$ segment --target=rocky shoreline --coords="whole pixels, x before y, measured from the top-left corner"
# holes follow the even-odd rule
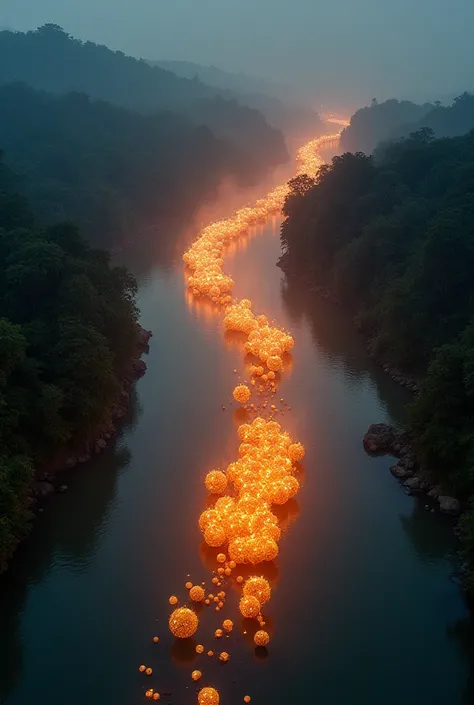
[[[33,511],[41,501],[56,492],[64,492],[68,489],[67,485],[61,483],[59,478],[60,472],[86,463],[95,455],[100,454],[115,437],[117,432],[116,424],[124,417],[129,407],[132,388],[137,379],[145,374],[147,367],[141,356],[149,351],[149,342],[152,336],[152,331],[147,330],[138,324],[138,339],[135,356],[131,359],[129,367],[123,377],[121,387],[117,396],[109,411],[108,418],[96,435],[95,439],[84,444],[69,448],[69,451],[58,456],[44,467],[38,468],[36,478],[31,487],[30,502],[30,507]],[[42,507],[38,506],[38,511],[42,511]]]
[[[392,455],[398,458],[397,463],[391,466],[390,471],[401,483],[408,494],[425,494],[433,503],[437,503],[440,512],[455,517],[459,516],[461,512],[461,502],[450,494],[447,489],[437,482],[432,472],[422,466],[417,460],[409,432],[397,430],[393,426],[382,423],[371,424],[363,439],[364,450],[372,455]],[[430,511],[435,511],[433,506]]]

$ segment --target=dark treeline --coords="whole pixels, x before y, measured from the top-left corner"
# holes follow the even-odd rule
[[[0,522],[0,571],[27,528],[30,517],[30,490],[36,469],[68,445],[88,442],[108,418],[110,408],[120,391],[124,373],[129,370],[138,340],[137,313],[135,302],[136,282],[124,268],[111,268],[108,253],[90,248],[71,224],[58,224],[44,228],[37,225],[26,200],[14,192],[17,182],[15,175],[0,161]]]
[[[452,137],[462,135],[474,128],[474,95],[464,93],[453,100],[452,105],[444,106],[439,103],[431,104],[417,105],[408,101],[400,101],[392,99],[379,104],[375,99],[370,106],[359,110],[352,116],[350,124],[341,134],[341,150],[353,152],[361,151],[370,154],[380,142],[404,137],[425,127],[430,128],[434,133],[436,137]]]
[[[222,96],[217,89],[201,82],[177,76],[169,71],[88,41],[82,42],[73,38],[56,25],[45,25],[37,30],[24,33],[0,32],[0,84],[20,81],[40,90],[60,94],[75,92],[85,93],[92,98],[147,114],[170,110],[199,125],[206,118],[205,124],[219,137],[238,136],[238,147],[245,150],[249,163],[266,167],[282,162],[287,158],[283,136],[278,130],[271,127],[259,111]]]
[[[420,461],[437,474],[441,482],[467,501],[474,493],[474,132],[461,137],[436,139],[430,130],[424,129],[408,137],[385,146],[376,160],[362,153],[344,154],[322,168],[315,182],[305,176],[295,179],[285,206],[282,233],[283,254],[280,265],[290,276],[296,274],[333,292],[341,302],[353,310],[358,323],[369,337],[371,349],[377,358],[422,378],[421,392],[412,406],[412,428]],[[474,517],[468,512],[465,516],[464,550],[470,563],[474,567]],[[474,595],[474,578],[468,586]]]
[[[29,198],[36,213],[45,224],[60,219],[73,219],[93,242],[109,246],[142,223],[149,223],[160,217],[188,213],[207,195],[213,191],[224,175],[231,175],[241,182],[249,182],[258,172],[258,165],[247,163],[238,147],[230,141],[218,140],[206,126],[197,127],[172,114],[143,115],[99,101],[93,101],[84,94],[74,93],[62,97],[36,91],[22,84],[0,86],[0,136],[6,162],[17,170],[22,192]]]

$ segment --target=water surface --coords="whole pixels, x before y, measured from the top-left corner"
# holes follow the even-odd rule
[[[474,702],[474,688],[468,677],[474,661],[468,615],[458,588],[452,580],[454,543],[448,520],[425,511],[424,503],[406,495],[388,471],[391,458],[369,458],[360,441],[370,422],[404,423],[407,394],[373,365],[357,332],[338,308],[286,283],[275,263],[279,255],[278,218],[238,243],[226,266],[236,281],[236,295],[251,298],[254,307],[290,329],[296,340],[291,371],[286,374],[279,392],[293,408],[279,420],[306,446],[303,487],[285,516],[286,529],[272,576],[274,592],[265,614],[272,639],[266,659],[256,654],[237,629],[225,646],[232,658],[226,667],[197,656],[192,648],[175,644],[167,629],[168,595],[183,591],[188,573],[197,581],[210,578],[196,520],[206,501],[202,480],[207,471],[236,457],[238,415],[230,397],[236,378],[233,369],[243,372],[242,351],[223,335],[220,319],[209,306],[195,304],[186,295],[180,258],[159,256],[152,239],[129,247],[119,255],[138,276],[142,324],[154,331],[146,375],[138,382],[132,407],[116,443],[90,463],[64,475],[70,492],[54,497],[37,520],[35,530],[0,583],[0,702],[9,705],[102,705],[133,705],[144,702],[145,686],[173,693],[161,702],[184,705],[197,702],[189,671],[198,666],[221,691],[221,705],[240,703],[247,692],[255,705],[314,703],[322,705],[454,705]],[[154,676],[148,680],[136,671],[141,662],[154,666]],[[234,594],[220,617],[231,616],[238,624]],[[208,612],[205,622],[207,635],[217,626],[218,616]],[[154,634],[161,636],[159,646],[151,643]]]

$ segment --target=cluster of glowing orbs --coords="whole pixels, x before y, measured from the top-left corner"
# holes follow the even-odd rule
[[[169,626],[170,630],[175,637],[182,639],[191,637],[196,631],[198,627],[198,617],[194,611],[188,608],[182,607],[174,610],[170,616],[169,621]]]
[[[232,484],[237,497],[223,495],[216,502],[214,508],[205,510],[199,518],[199,525],[206,543],[214,548],[227,544],[227,552],[233,564],[249,563],[253,565],[272,560],[278,555],[278,544],[281,534],[277,517],[271,512],[271,504],[283,505],[299,491],[299,483],[293,474],[293,458],[301,458],[304,453],[303,445],[293,442],[289,434],[282,432],[281,426],[276,422],[257,417],[251,424],[243,424],[237,429],[240,441],[238,461],[228,464],[226,472],[227,485]],[[222,567],[218,569],[219,576],[226,573]]]
[[[262,315],[255,316],[251,310],[249,301],[244,299],[236,302],[227,307],[223,323],[226,329],[245,333],[249,337],[244,347],[246,352],[255,356],[266,366],[271,373],[271,379],[275,379],[275,373],[283,369],[283,355],[294,347],[294,341],[291,335],[275,327],[270,326],[266,317]],[[251,365],[249,369],[250,373],[267,380],[270,378],[265,372],[265,367],[261,365]],[[235,391],[233,396],[242,403],[248,401],[235,397]]]
[[[255,597],[251,595],[244,595],[240,600],[239,605],[239,609],[242,615],[246,618],[253,618],[257,617],[260,612],[261,606],[259,600]]]
[[[243,586],[243,595],[256,597],[261,605],[262,605],[269,601],[271,597],[271,588],[269,582],[264,577],[252,576],[246,580]]]
[[[225,473],[221,471],[217,470],[213,470],[208,473],[205,478],[205,484],[206,488],[210,493],[215,494],[222,494],[226,490],[227,486],[227,478]]]
[[[247,386],[242,384],[235,387],[233,391],[233,396],[235,400],[242,404],[247,403],[250,398],[251,394],[250,390]]]
[[[189,592],[189,596],[192,601],[197,602],[201,602],[203,601],[205,597],[205,593],[204,589],[200,586],[199,585],[194,585],[190,590]]]
[[[219,705],[219,694],[217,690],[211,687],[205,687],[200,690],[198,694],[198,701],[199,705]]]

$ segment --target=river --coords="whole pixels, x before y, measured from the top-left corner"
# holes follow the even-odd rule
[[[236,282],[235,295],[251,298],[253,306],[289,329],[295,338],[292,368],[285,375],[278,392],[292,408],[279,421],[306,446],[302,487],[297,500],[289,503],[283,521],[286,528],[271,578],[274,592],[265,614],[272,637],[266,658],[255,654],[250,641],[236,628],[226,646],[232,661],[224,665],[197,654],[183,643],[176,645],[167,628],[169,594],[183,591],[188,574],[199,582],[210,577],[196,521],[207,500],[202,478],[209,469],[235,458],[238,444],[236,429],[242,418],[231,398],[236,379],[233,369],[243,372],[242,351],[232,338],[223,334],[221,319],[208,305],[193,303],[186,294],[179,246],[169,260],[153,250],[153,239],[128,247],[120,256],[138,277],[142,324],[154,331],[145,375],[137,384],[132,406],[115,444],[90,463],[64,475],[70,491],[54,498],[39,517],[32,536],[20,549],[9,572],[0,580],[0,702],[6,705],[112,705],[133,705],[144,702],[144,688],[150,684],[173,695],[161,697],[164,704],[193,705],[197,699],[189,671],[198,667],[221,692],[221,705],[236,704],[249,692],[253,705],[301,703],[328,705],[454,705],[474,702],[474,686],[470,676],[474,660],[469,617],[457,585],[452,581],[454,544],[449,520],[425,510],[423,502],[405,494],[389,472],[390,457],[368,458],[360,440],[370,422],[404,423],[407,392],[394,384],[367,356],[365,344],[345,315],[334,305],[288,284],[275,264],[279,254],[279,219],[275,217],[234,244],[225,265]],[[137,672],[140,662],[154,666],[153,682]],[[228,608],[235,618],[235,595]],[[154,634],[160,635],[160,644],[151,643]]]

